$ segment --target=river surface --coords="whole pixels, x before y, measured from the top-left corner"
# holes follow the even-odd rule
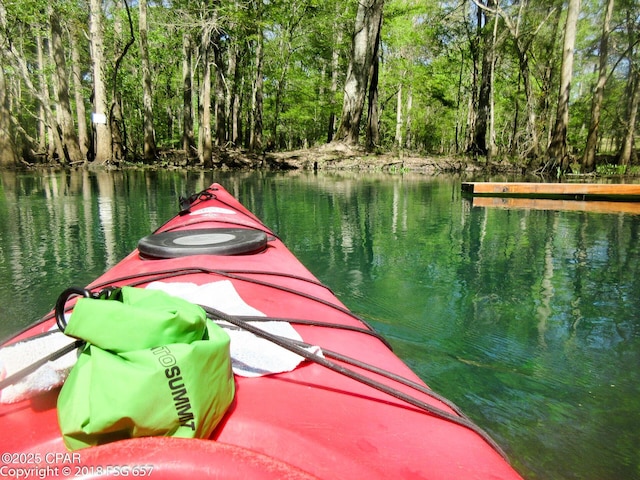
[[[138,241],[177,212],[177,197],[200,191],[214,181],[220,182],[277,233],[299,259],[346,304],[388,338],[396,353],[433,388],[451,399],[503,446],[516,469],[527,479],[561,479],[614,480],[640,478],[640,215],[474,207],[460,192],[460,178],[353,173],[335,174],[292,173],[282,174],[160,171],[130,171],[122,172],[89,172],[3,173],[0,188],[0,339],[37,320],[53,306],[59,293],[71,285],[84,286],[135,248]]]

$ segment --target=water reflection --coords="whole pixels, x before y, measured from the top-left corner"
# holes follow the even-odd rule
[[[2,320],[0,324],[0,338],[36,319],[52,306],[58,293],[70,285],[86,285],[134,248],[138,239],[158,227],[160,223],[176,212],[177,196],[203,189],[213,181],[210,173],[126,172],[89,172],[84,170],[69,172],[44,171],[37,174],[3,172],[0,185],[0,280],[3,284],[0,290]]]
[[[3,176],[0,197],[0,293],[3,334],[34,319],[51,306],[59,292],[71,284],[86,284],[136,246],[136,242],[177,211],[176,197],[198,191],[218,180],[277,232],[296,255],[349,306],[389,338],[397,353],[434,388],[454,400],[509,451],[517,468],[528,478],[593,479],[638,478],[640,467],[636,446],[640,440],[640,323],[640,247],[638,240],[640,217],[634,215],[476,207],[460,195],[460,179],[356,174],[335,175],[196,172],[133,172],[101,173],[77,172]]]
[[[115,250],[114,215],[114,192],[113,183],[106,172],[99,172],[97,176],[98,190],[98,216],[101,233],[104,237],[104,243],[106,252],[105,259],[105,263],[109,266],[114,265],[118,259],[115,254]]]

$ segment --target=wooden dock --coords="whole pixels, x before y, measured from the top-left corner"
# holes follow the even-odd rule
[[[474,196],[497,197],[509,197],[578,200],[588,201],[593,200],[626,201],[640,201],[640,184],[615,184],[593,183],[541,183],[519,182],[466,182],[462,184],[462,192]]]
[[[472,206],[488,208],[505,209],[540,210],[565,211],[581,211],[593,213],[620,214],[640,215],[640,202],[608,201],[588,200],[590,201],[576,200],[561,200],[534,198],[528,198],[486,197],[474,197],[472,201]]]

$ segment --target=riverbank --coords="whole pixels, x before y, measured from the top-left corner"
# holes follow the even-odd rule
[[[255,153],[244,150],[214,147],[212,158],[212,168],[226,171],[263,169],[279,171],[294,170],[383,172],[390,173],[413,173],[429,175],[444,173],[464,173],[469,174],[494,173],[524,175],[527,166],[505,160],[497,162],[477,161],[468,156],[459,155],[421,156],[413,152],[368,152],[361,148],[338,143],[331,143],[315,147],[291,151]],[[83,168],[114,170],[131,167],[152,169],[175,168],[187,168],[198,169],[203,167],[186,157],[183,150],[159,150],[157,160],[153,163],[147,163],[132,161],[109,163],[99,166],[92,163],[78,163],[66,166],[55,162],[30,163],[23,161],[16,169],[38,169]]]
[[[412,153],[397,152],[369,153],[361,149],[342,144],[333,143],[311,148],[285,152],[271,152],[264,155],[264,163],[271,168],[278,169],[333,170],[383,171],[392,173],[409,172],[427,174],[431,175],[441,173],[470,173],[491,172],[523,174],[524,170],[523,166],[504,161],[500,162],[478,162],[468,157],[460,156],[419,156]]]
[[[424,156],[411,152],[398,151],[384,152],[368,152],[363,148],[335,142],[314,147],[290,151],[255,153],[240,149],[215,147],[212,156],[212,168],[226,171],[245,170],[273,170],[278,171],[295,170],[412,173],[428,175],[435,175],[443,173],[473,175],[525,175],[529,173],[526,163],[503,158],[492,161],[480,160],[464,155],[436,155]],[[155,169],[172,168],[201,169],[201,165],[186,157],[183,150],[159,150],[157,160],[151,164],[134,161],[108,164],[100,166],[90,163],[73,164],[72,168],[85,167],[98,169],[145,168]],[[589,174],[580,174],[579,170],[566,174],[574,177],[615,176],[640,176],[640,167],[636,166],[626,168],[603,161],[596,172]],[[32,163],[22,162],[16,169],[57,169],[70,167],[54,162]],[[537,177],[542,177],[543,173],[538,173]]]

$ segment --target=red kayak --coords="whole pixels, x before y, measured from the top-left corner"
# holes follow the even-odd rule
[[[183,478],[253,478],[386,479],[390,478],[431,479],[521,479],[492,439],[448,401],[430,390],[392,351],[386,341],[349,310],[297,260],[275,234],[217,183],[181,203],[182,211],[149,236],[141,240],[136,250],[86,288],[92,293],[113,286],[155,287],[210,307],[231,327],[231,357],[239,334],[248,335],[277,347],[250,349],[246,359],[234,359],[235,396],[224,417],[207,440],[156,436],[120,440],[69,452],[62,439],[57,412],[58,387],[15,402],[0,404],[0,476],[14,478],[112,478],[116,477]],[[54,313],[3,345],[3,351],[55,328]],[[259,327],[266,320],[291,329],[297,338]],[[298,359],[279,358],[279,351],[286,351]],[[7,370],[7,380],[15,373]]]

